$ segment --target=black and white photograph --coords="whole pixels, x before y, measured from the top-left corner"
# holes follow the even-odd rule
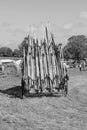
[[[87,0],[0,0],[0,130],[87,130]]]

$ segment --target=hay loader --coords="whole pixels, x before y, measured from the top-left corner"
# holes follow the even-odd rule
[[[61,45],[58,45],[58,49],[55,44],[53,35],[51,35],[51,39],[49,42],[48,37],[48,31],[46,27],[46,38],[45,37],[44,41],[40,41],[29,36],[24,39],[23,44],[23,61],[21,69],[22,69],[22,78],[21,82],[22,90],[22,97],[25,93],[23,92],[27,91],[29,95],[34,94],[42,94],[40,95],[46,94],[50,94],[55,95],[53,94],[58,94],[62,91],[66,96],[68,92],[68,76],[66,68],[64,67],[63,60],[64,62],[62,47],[61,49]]]

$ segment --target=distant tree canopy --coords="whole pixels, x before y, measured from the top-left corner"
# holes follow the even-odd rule
[[[1,47],[0,50],[0,56],[3,57],[21,57],[22,56],[20,50],[18,49],[14,49],[14,52],[11,48],[5,47]]]
[[[69,59],[80,60],[86,58],[87,58],[87,37],[83,35],[75,35],[77,36],[73,36],[69,38],[67,44],[63,49],[64,53],[64,57],[67,61]],[[25,39],[20,45],[19,43],[18,49],[14,49],[14,52],[11,48],[5,47],[1,47],[0,50],[0,56],[11,57],[11,56],[18,57],[22,57],[23,55],[23,47],[24,45],[27,49],[27,42],[26,44]],[[59,54],[58,50],[58,46],[55,47],[55,52],[58,57],[58,52]]]
[[[19,49],[14,49],[13,53],[13,57],[21,57],[21,54]]]
[[[18,49],[15,49],[14,52],[15,57],[16,56],[23,57],[23,47],[24,45],[27,49],[27,45],[24,39],[21,43],[21,44],[18,45]]]
[[[0,56],[8,56],[8,57],[13,55],[13,53],[12,49],[11,49],[7,47],[1,47],[0,50]]]
[[[64,58],[66,59],[70,59],[79,60],[83,59],[87,57],[87,37],[83,35],[76,35],[78,36],[73,36],[68,39],[68,41],[67,45],[63,48],[64,52]]]
[[[23,58],[23,47],[27,48],[25,50],[25,52],[28,48],[28,43],[25,41],[27,41],[27,37],[21,42],[23,43],[19,44],[18,48],[20,52],[20,54]],[[34,40],[33,38],[33,42],[36,42]]]
[[[23,41],[22,43],[18,45],[18,49],[16,49],[12,50],[11,48],[7,47],[1,47],[0,50],[0,56],[3,57],[23,57],[23,46],[27,46],[26,45]]]

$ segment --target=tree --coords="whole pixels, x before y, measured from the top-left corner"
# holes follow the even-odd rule
[[[65,59],[69,59],[80,60],[85,58],[86,56],[87,58],[86,53],[87,55],[87,40],[86,36],[82,35],[76,35],[78,36],[73,36],[68,39],[68,41],[67,45],[63,48],[64,52],[64,57]]]
[[[13,53],[12,49],[11,49],[7,47],[1,47],[0,50],[0,56],[3,56],[10,57],[14,54]]]
[[[18,45],[18,48],[21,56],[23,57],[23,43],[22,43]]]
[[[14,49],[13,54],[14,57],[21,57],[21,54],[19,49]]]
[[[27,37],[25,37],[21,44],[19,44],[18,48],[20,52],[20,54],[23,58],[23,47],[25,47],[25,52],[27,52],[28,46],[29,42],[28,44],[29,40],[29,36]],[[33,40],[32,38],[33,42],[35,42],[34,39]]]

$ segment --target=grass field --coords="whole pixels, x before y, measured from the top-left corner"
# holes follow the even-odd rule
[[[68,96],[66,97],[63,96],[59,97],[31,97],[33,98],[30,97],[26,98],[26,96],[23,100],[21,99],[20,78],[18,77],[1,77],[0,80],[0,130],[87,130],[87,71],[81,72],[80,73],[78,69],[72,69],[68,71],[69,73],[70,80],[69,81],[69,89]]]

